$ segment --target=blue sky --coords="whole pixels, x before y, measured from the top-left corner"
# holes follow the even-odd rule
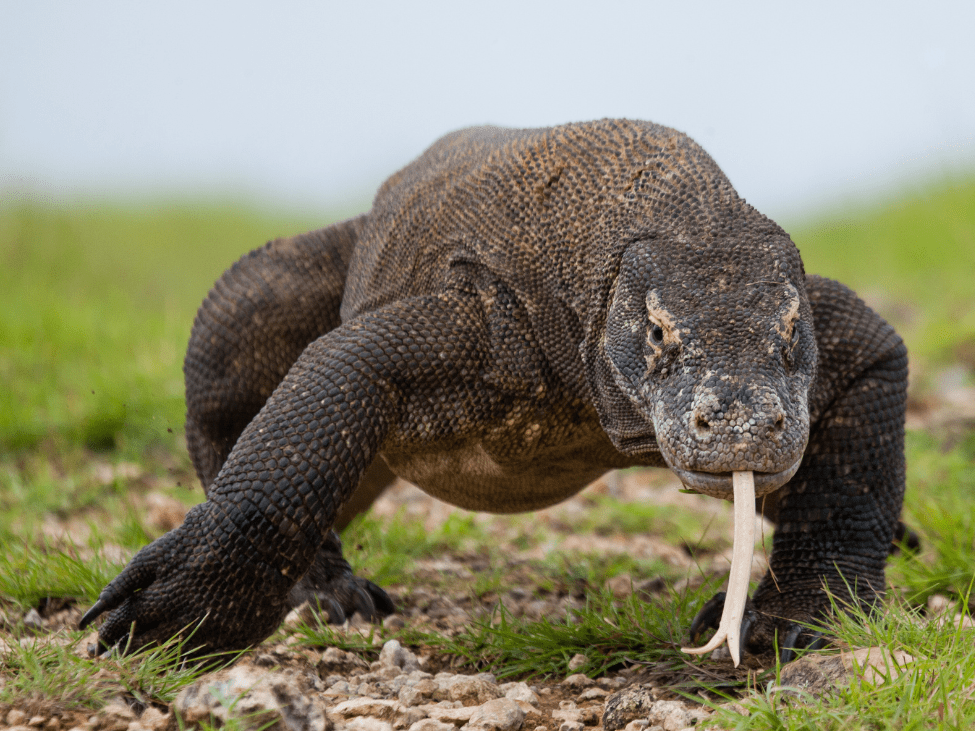
[[[954,171],[975,170],[975,2],[720,3],[716,2],[454,2],[187,2],[44,2],[5,3],[0,24],[0,189],[61,200],[98,195],[132,200],[230,198],[322,212],[366,203],[379,183],[446,131],[474,124],[538,126],[610,116],[650,119],[688,132],[713,155],[745,198],[770,215],[799,212],[845,200],[860,201]]]

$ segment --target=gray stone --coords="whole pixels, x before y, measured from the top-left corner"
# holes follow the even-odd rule
[[[646,718],[652,727],[659,724],[665,731],[680,731],[708,717],[710,713],[701,707],[674,700],[663,700],[654,702]]]
[[[170,713],[165,713],[149,705],[139,718],[139,723],[146,728],[155,731],[163,731],[167,728],[172,717]]]
[[[28,628],[34,630],[42,630],[44,627],[42,618],[36,608],[32,608],[23,616],[23,624]]]
[[[452,724],[443,722],[432,718],[425,718],[415,723],[409,727],[409,731],[455,731],[456,727]]]
[[[455,726],[461,726],[468,723],[476,708],[473,706],[455,706],[454,702],[439,703],[441,704],[423,706],[419,708],[428,714],[429,717]]]
[[[129,725],[136,720],[136,714],[125,702],[119,699],[111,702],[101,709],[98,715],[98,728],[107,731],[123,731],[128,729]]]
[[[581,689],[595,686],[597,684],[593,680],[583,673],[577,673],[567,676],[561,683],[565,685],[574,688]]]
[[[434,698],[438,688],[437,684],[430,679],[422,679],[415,682],[405,685],[399,691],[398,695],[400,702],[407,706],[418,706]]]
[[[872,685],[881,685],[889,678],[895,678],[908,665],[914,662],[914,657],[898,649],[892,653],[884,647],[859,648],[852,652],[843,652],[838,655],[811,653],[782,667],[780,682],[773,690],[791,692],[798,695],[807,694],[818,697],[832,691],[839,685],[847,683],[850,677],[859,676]]]
[[[354,717],[344,724],[347,731],[393,731],[393,726],[389,721],[385,721],[374,717]]]
[[[378,663],[398,668],[407,673],[418,671],[420,668],[416,655],[406,648],[402,647],[401,643],[393,638],[385,643],[379,657]]]
[[[366,698],[355,698],[341,703],[330,710],[330,714],[346,718],[365,716],[373,717],[385,720],[391,719],[405,711],[405,707],[397,701]]]
[[[575,654],[569,661],[567,666],[570,671],[575,671],[585,666],[588,662],[588,658],[583,654]]]
[[[482,677],[439,673],[433,679],[438,687],[434,697],[438,700],[446,700],[459,701],[467,705],[482,704],[490,700],[499,698],[503,695],[497,684]]]
[[[506,698],[497,698],[488,701],[478,707],[472,715],[468,724],[469,729],[482,729],[486,731],[518,731],[526,715],[517,702]]]
[[[173,709],[184,725],[197,725],[203,721],[225,725],[232,720],[243,721],[249,726],[258,727],[268,724],[277,724],[279,728],[291,731],[326,731],[330,726],[312,678],[305,673],[283,672],[270,672],[251,666],[236,666],[204,677],[197,682],[183,689],[174,703]]]
[[[643,686],[636,686],[621,691],[610,696],[606,702],[602,720],[604,731],[618,731],[626,727],[633,720],[646,720],[655,701],[650,688]]]
[[[503,693],[505,698],[516,701],[521,701],[529,703],[534,706],[538,706],[540,700],[538,695],[524,682],[510,682],[499,685],[499,690]]]

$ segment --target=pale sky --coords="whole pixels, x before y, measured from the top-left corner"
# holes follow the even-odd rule
[[[740,194],[767,214],[803,212],[828,202],[867,200],[922,180],[975,167],[975,2],[949,2],[617,2],[341,2],[281,1],[53,2],[0,0],[0,190],[64,200],[95,195],[127,200],[234,198],[323,212],[366,204],[381,181],[450,129],[485,123],[530,127],[605,117],[643,118],[682,129],[702,144],[728,174]]]

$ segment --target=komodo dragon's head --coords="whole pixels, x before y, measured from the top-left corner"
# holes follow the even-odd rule
[[[816,372],[817,352],[811,311],[805,292],[805,278],[798,251],[786,233],[757,213],[750,222],[712,236],[669,232],[637,239],[624,250],[618,276],[610,291],[596,375],[601,422],[618,449],[630,455],[656,450],[687,487],[712,496],[731,499],[733,471],[754,471],[756,494],[766,494],[787,482],[799,467],[809,434],[808,394]]]

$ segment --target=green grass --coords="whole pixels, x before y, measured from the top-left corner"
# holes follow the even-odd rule
[[[901,666],[890,660],[878,668],[879,674],[872,678],[861,668],[856,670],[847,683],[817,697],[783,684],[778,666],[775,681],[759,684],[737,701],[749,714],[747,716],[725,707],[708,721],[721,729],[749,730],[872,731],[879,729],[969,729],[975,722],[975,702],[972,697],[975,686],[975,630],[964,628],[956,621],[945,624],[922,620],[914,609],[895,600],[881,613],[871,616],[858,612],[852,614],[838,613],[829,631],[843,645],[854,648],[884,647],[889,654],[902,652],[914,659]]]
[[[103,587],[120,572],[126,562],[112,560],[103,556],[101,536],[96,535],[86,548],[56,546],[8,533],[0,534],[4,549],[0,556],[0,594],[22,607],[37,606],[44,597],[71,597],[89,604],[94,602]],[[146,544],[144,538],[137,546]]]
[[[417,559],[433,557],[448,552],[468,551],[487,544],[487,538],[483,531],[476,523],[473,515],[453,515],[432,531],[428,531],[422,523],[405,520],[400,516],[391,520],[379,520],[367,513],[357,518],[343,533],[343,543],[348,555],[354,556],[357,571],[379,585],[396,585],[410,582],[414,563]]]
[[[909,433],[907,443],[908,485],[903,516],[906,523],[920,533],[923,551],[917,555],[900,555],[891,561],[889,569],[890,579],[912,604],[924,604],[932,594],[940,593],[955,599],[969,595],[975,575],[975,459],[975,431],[967,440],[946,450],[931,436],[921,433]]]
[[[678,593],[670,592],[645,602],[634,595],[621,599],[606,591],[593,591],[582,609],[568,611],[563,620],[528,620],[514,617],[500,604],[492,617],[473,620],[470,628],[453,637],[434,635],[423,638],[425,643],[466,659],[468,667],[479,670],[489,670],[499,678],[561,679],[574,672],[581,672],[594,677],[636,663],[652,663],[669,660],[678,663],[682,662],[679,648],[685,639],[686,631],[696,611],[716,590],[714,583],[706,583],[695,591]],[[569,671],[569,661],[581,654],[586,662]]]
[[[915,366],[942,365],[960,359],[966,361],[969,369],[975,368],[975,218],[975,176],[941,182],[870,207],[829,214],[786,226],[802,253],[807,272],[825,275],[839,280],[854,288],[884,315],[905,337]]]
[[[12,643],[0,652],[0,666],[9,672],[9,677],[0,688],[0,702],[23,708],[41,707],[48,711],[60,712],[84,708],[96,710],[119,693],[119,686],[137,702],[144,705],[171,703],[181,689],[217,667],[205,657],[198,658],[199,662],[187,663],[183,660],[186,640],[176,637],[159,646],[121,657],[116,655],[106,659],[88,657],[86,649],[79,646],[88,633],[71,631],[56,636]],[[225,665],[237,658],[224,656],[216,664]]]
[[[241,255],[274,237],[296,233],[329,223],[279,215],[263,215],[230,206],[168,206],[139,209],[97,204],[57,208],[22,202],[4,203],[0,215],[0,382],[0,451],[34,449],[45,440],[97,450],[113,450],[130,457],[140,457],[151,447],[173,452],[184,420],[182,357],[196,310],[217,277]]]

